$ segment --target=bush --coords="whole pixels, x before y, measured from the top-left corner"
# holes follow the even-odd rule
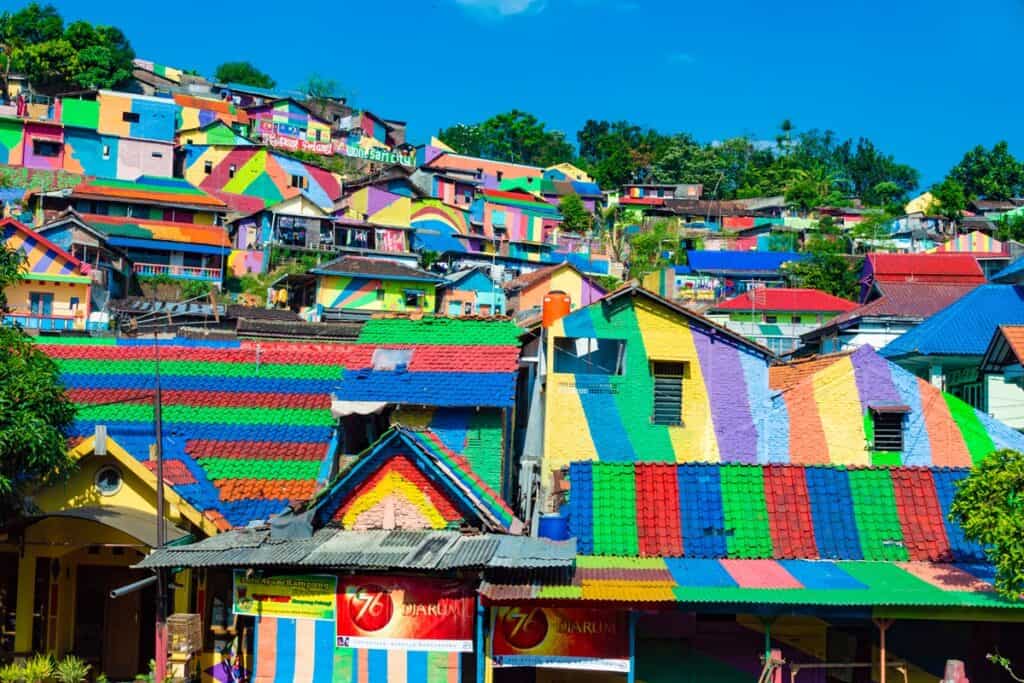
[[[4,666],[0,666],[0,683],[18,683],[24,679],[25,675],[22,666],[12,663]]]
[[[91,668],[85,661],[75,656],[69,655],[58,662],[54,668],[53,677],[60,683],[81,683],[85,681]]]
[[[28,683],[42,683],[53,676],[54,667],[54,663],[49,654],[36,654],[27,661],[24,666],[24,680]]]

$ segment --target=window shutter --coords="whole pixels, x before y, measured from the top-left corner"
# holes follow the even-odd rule
[[[904,413],[875,413],[874,417],[874,450],[881,451],[898,452],[903,450],[903,435],[902,426]]]
[[[654,406],[652,422],[658,425],[678,426],[682,424],[683,396],[683,383],[685,372],[685,363],[655,362],[651,365],[654,382]]]

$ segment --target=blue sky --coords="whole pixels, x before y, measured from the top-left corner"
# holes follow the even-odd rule
[[[970,146],[1007,139],[1016,155],[1024,159],[1024,54],[1019,47],[1024,30],[1024,0],[866,0],[842,3],[817,0],[688,2],[680,0],[429,0],[262,2],[146,2],[119,0],[54,0],[67,19],[84,18],[123,27],[140,57],[209,74],[223,60],[249,60],[269,73],[284,87],[294,86],[315,72],[339,81],[357,105],[410,123],[412,142],[419,142],[449,123],[477,121],[512,107],[530,111],[572,138],[586,118],[626,119],[667,132],[688,131],[705,141],[741,134],[770,139],[783,119],[790,118],[799,129],[831,128],[843,136],[864,136],[922,171],[924,184],[939,179]],[[0,8],[18,7],[23,3],[0,0]]]

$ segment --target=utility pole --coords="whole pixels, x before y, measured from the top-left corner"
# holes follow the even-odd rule
[[[153,331],[155,365],[154,417],[156,442],[155,451],[157,525],[157,549],[163,548],[166,542],[166,534],[162,442],[162,394],[161,390],[159,342],[157,330]],[[164,683],[167,677],[167,658],[168,654],[166,621],[167,617],[166,573],[165,569],[157,569],[155,641],[155,658],[154,683]]]

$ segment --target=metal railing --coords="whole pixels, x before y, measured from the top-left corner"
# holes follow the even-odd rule
[[[164,276],[180,279],[212,281],[219,282],[222,278],[222,270],[219,268],[199,267],[176,265],[144,263],[134,263],[133,272],[138,275],[147,276]]]

